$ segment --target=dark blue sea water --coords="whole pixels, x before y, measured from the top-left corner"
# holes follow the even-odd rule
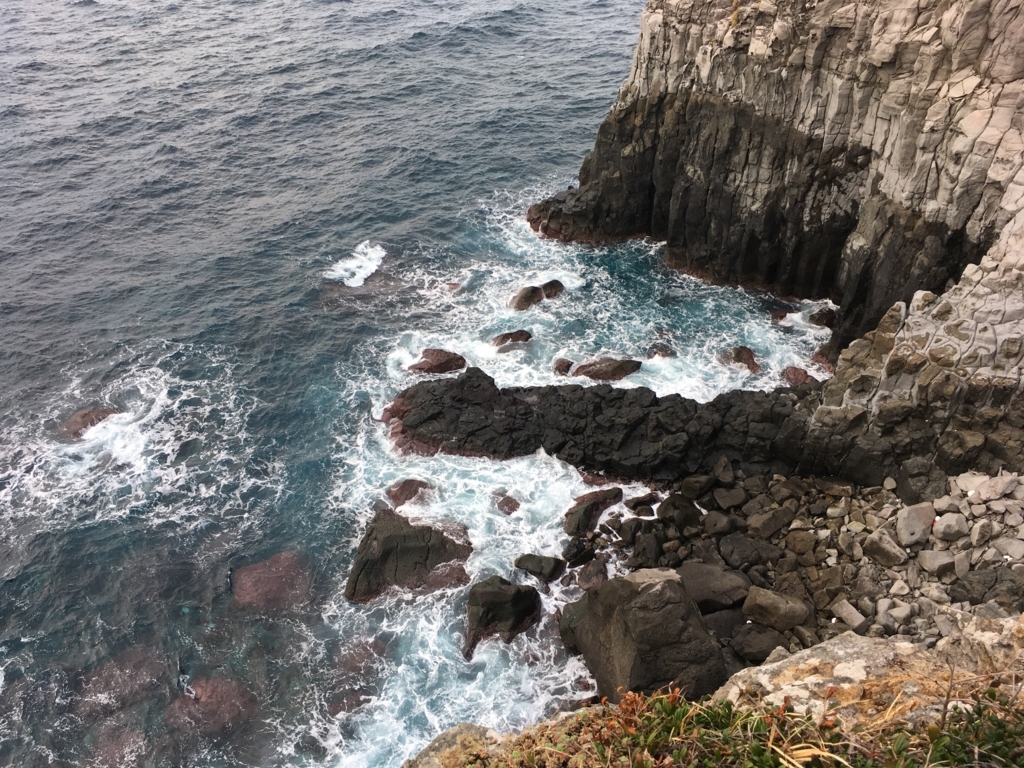
[[[0,764],[90,766],[113,754],[122,765],[397,766],[443,729],[467,719],[502,730],[517,729],[591,693],[586,668],[562,653],[550,617],[575,589],[559,587],[543,598],[549,620],[511,644],[483,643],[471,664],[461,657],[465,588],[354,607],[342,595],[355,546],[383,489],[397,478],[420,477],[438,486],[435,495],[409,510],[424,518],[465,523],[476,551],[467,566],[474,579],[496,573],[521,581],[510,563],[521,551],[559,552],[561,512],[586,487],[576,471],[542,454],[510,462],[396,455],[375,415],[416,377],[405,370],[425,346],[457,350],[504,385],[554,382],[553,358],[644,354],[654,342],[669,343],[679,357],[650,361],[625,383],[706,399],[732,387],[773,387],[787,364],[804,366],[823,335],[800,319],[772,325],[771,298],[705,285],[661,268],[655,242],[585,249],[539,241],[522,220],[526,205],[570,183],[628,69],[643,1],[403,0],[106,1],[5,0],[0,10]],[[213,676],[243,682],[260,705],[244,734],[188,744],[168,730],[163,713],[190,681]],[[315,577],[315,606],[305,613],[262,618],[231,608],[230,571],[292,548],[304,552]],[[146,658],[164,681],[120,707],[85,711],[76,702],[82,676],[112,658]],[[518,287],[555,277],[568,292],[524,314],[505,306]],[[71,442],[58,431],[65,418],[87,405],[121,410]],[[757,378],[717,363],[720,349],[740,343],[754,347],[766,366]],[[519,327],[534,332],[533,344],[510,354],[497,354],[489,338]],[[502,488],[523,502],[510,518],[494,513],[493,494]]]

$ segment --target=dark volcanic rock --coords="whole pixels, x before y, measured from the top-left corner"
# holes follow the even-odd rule
[[[92,408],[77,411],[65,421],[61,428],[61,432],[64,436],[74,439],[80,438],[86,429],[122,411],[111,408]]]
[[[165,719],[173,729],[210,736],[230,734],[240,728],[255,715],[258,709],[255,698],[242,683],[218,678],[196,680],[190,683],[186,692],[174,701],[165,713]]]
[[[671,495],[658,505],[657,512],[658,518],[672,523],[680,530],[692,526],[701,525],[701,513],[694,503],[682,494],[677,493]]]
[[[777,562],[782,556],[782,550],[768,542],[750,538],[742,533],[734,533],[722,538],[719,543],[719,551],[722,557],[731,568],[738,569],[748,566],[764,564]]]
[[[574,364],[572,361],[564,358],[559,358],[555,360],[553,368],[556,375],[568,376]]]
[[[583,599],[564,608],[559,630],[567,647],[580,651],[597,681],[599,694],[617,703],[622,690],[652,692],[670,685],[681,687],[687,697],[696,698],[713,691],[725,681],[726,675],[721,649],[716,641],[707,633],[696,607],[685,591],[677,574],[668,570],[642,570],[625,577],[611,579],[587,592]]]
[[[740,571],[731,571],[712,564],[688,562],[676,569],[687,592],[702,614],[718,612],[740,604],[746,599],[751,587],[750,579]]]
[[[554,279],[544,283],[541,288],[545,299],[551,299],[560,295],[564,290],[564,285],[559,281]]]
[[[721,357],[722,362],[729,364],[733,364],[745,366],[752,374],[756,374],[760,372],[761,366],[757,363],[755,353],[749,347],[743,346],[737,346],[723,353]]]
[[[409,370],[432,374],[442,374],[461,369],[466,367],[466,361],[464,357],[458,354],[439,349],[423,349],[420,361],[409,366]]]
[[[542,288],[535,286],[528,286],[517,292],[510,302],[509,306],[513,309],[519,311],[523,311],[544,300],[545,296]]]
[[[647,356],[649,359],[658,358],[673,358],[677,356],[676,350],[670,345],[664,342],[656,342],[647,349]]]
[[[294,609],[307,604],[311,595],[312,581],[303,555],[295,550],[279,553],[264,561],[240,568],[231,575],[233,605],[240,608],[269,612]]]
[[[836,326],[837,316],[836,311],[830,308],[825,308],[812,313],[807,320],[812,324],[832,329]]]
[[[639,361],[629,360],[621,360],[609,358],[602,358],[595,361],[581,364],[573,371],[573,376],[582,376],[601,381],[618,381],[639,370],[643,366]]]
[[[454,561],[464,561],[473,550],[469,543],[451,538],[441,531],[428,525],[415,525],[391,510],[381,510],[376,513],[361,541],[347,583],[345,593],[347,598],[356,602],[366,602],[378,596],[391,586],[419,589],[448,584],[449,579],[438,574],[439,566]]]
[[[510,332],[500,334],[491,341],[493,345],[499,347],[503,347],[507,345],[518,344],[524,344],[528,342],[532,339],[532,334],[525,330],[517,330]]]
[[[565,572],[566,562],[559,558],[530,554],[525,554],[516,558],[514,566],[529,573],[545,583],[549,583],[557,579]]]
[[[601,514],[607,509],[623,499],[623,491],[619,486],[588,493],[574,499],[575,503],[565,514],[563,528],[569,536],[581,536],[594,529]]]
[[[745,660],[758,664],[764,662],[777,647],[787,648],[788,644],[784,635],[773,629],[755,623],[738,625],[734,630],[731,645],[732,649]]]
[[[406,479],[392,484],[386,491],[386,495],[396,509],[408,502],[417,498],[420,494],[433,489],[429,483],[416,479]]]
[[[577,583],[580,588],[586,591],[601,585],[607,581],[607,556],[601,555],[585,565],[580,570],[577,576]]]
[[[510,515],[516,512],[520,508],[521,504],[517,499],[504,493],[494,493],[495,507],[505,515]]]
[[[596,552],[595,547],[584,539],[577,537],[573,537],[565,546],[562,552],[562,556],[570,568],[575,568],[593,559]]]
[[[463,652],[467,659],[472,658],[474,649],[481,640],[498,634],[506,643],[538,622],[541,614],[541,601],[538,591],[531,586],[515,585],[498,576],[492,576],[473,585],[470,590],[467,614],[467,637]]]

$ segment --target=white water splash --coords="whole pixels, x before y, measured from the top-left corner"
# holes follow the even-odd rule
[[[337,262],[324,272],[323,276],[327,279],[341,282],[350,287],[360,287],[381,265],[387,254],[382,246],[373,244],[368,240],[359,243],[350,256]]]

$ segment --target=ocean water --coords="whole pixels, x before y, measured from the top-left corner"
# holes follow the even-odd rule
[[[469,663],[461,657],[466,588],[354,606],[342,597],[349,566],[375,502],[390,483],[410,476],[428,480],[436,491],[404,510],[420,518],[464,523],[475,549],[466,567],[473,579],[496,573],[523,582],[511,563],[520,552],[559,553],[562,511],[588,488],[575,470],[544,454],[508,461],[397,455],[376,418],[394,395],[420,378],[406,370],[426,346],[456,350],[504,385],[553,384],[552,360],[633,355],[644,367],[622,383],[706,400],[730,388],[772,388],[786,365],[804,366],[828,334],[808,323],[809,303],[781,324],[769,320],[773,297],[706,285],[661,267],[659,244],[641,241],[597,249],[539,241],[522,219],[528,204],[570,183],[628,69],[643,0],[556,3],[401,0],[385,7],[365,0],[109,1],[8,0],[0,6],[0,677],[0,764],[93,766],[118,744],[132,744],[123,765],[272,766],[398,766],[440,731],[466,719],[501,730],[518,728],[594,694],[585,666],[562,651],[551,616],[576,588],[556,586],[542,596],[547,620],[509,645],[486,640]],[[260,705],[249,727],[232,737],[188,743],[168,731],[163,712],[191,680],[214,676],[241,681]],[[315,581],[315,600],[308,611],[268,618],[243,613],[230,606],[230,570],[294,548],[304,552]],[[147,657],[163,681],[117,711],[85,712],[75,703],[81,674],[126,651]],[[516,289],[551,279],[567,286],[564,295],[519,314],[506,306]],[[71,442],[59,430],[69,414],[94,405],[121,411]],[[742,343],[755,349],[765,368],[757,377],[717,362],[722,349]],[[525,347],[500,354],[489,339],[520,327],[535,335]],[[509,517],[493,509],[496,491],[515,495],[522,507]],[[672,346],[676,357],[646,359],[653,344]]]

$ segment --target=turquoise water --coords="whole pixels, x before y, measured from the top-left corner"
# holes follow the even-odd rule
[[[419,476],[438,488],[412,515],[466,524],[475,551],[466,567],[474,578],[497,573],[519,580],[510,563],[524,550],[555,554],[562,547],[561,513],[586,487],[575,470],[541,454],[512,461],[396,455],[376,418],[395,393],[419,379],[405,370],[425,346],[456,350],[505,385],[553,383],[552,360],[612,354],[645,360],[641,372],[620,383],[707,399],[726,389],[775,387],[785,366],[806,362],[826,336],[801,318],[771,324],[772,298],[706,285],[663,269],[655,242],[585,249],[537,240],[522,218],[527,204],[569,184],[628,68],[642,2],[402,2],[387,8],[367,2],[12,2],[0,7],[0,295],[0,579],[0,763],[92,766],[111,731],[137,735],[143,764],[396,766],[444,728],[466,719],[505,730],[522,726],[592,693],[584,666],[563,654],[550,616],[575,592],[561,586],[543,597],[548,620],[507,646],[486,641],[470,664],[461,658],[465,589],[354,606],[342,598],[349,565],[375,500],[393,480]],[[167,729],[162,713],[191,680],[212,675],[242,681],[260,703],[252,725],[234,738],[183,746]],[[313,609],[268,620],[231,608],[229,571],[286,549],[303,550],[315,576]],[[159,688],[118,711],[85,717],[74,705],[78,675],[127,649],[141,649],[165,675]],[[567,292],[523,314],[506,307],[518,287],[559,278]],[[75,409],[111,405],[122,411],[68,443],[58,427]],[[758,377],[718,364],[720,350],[741,343],[755,349],[765,366]],[[526,348],[499,355],[489,339],[520,327],[535,335]],[[508,518],[492,508],[499,489],[517,496],[523,507]],[[646,360],[653,343],[668,343],[678,356]]]

